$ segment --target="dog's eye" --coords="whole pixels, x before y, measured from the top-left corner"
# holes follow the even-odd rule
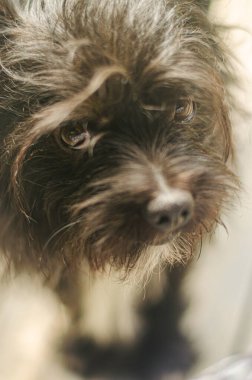
[[[75,122],[75,123],[63,125],[60,129],[60,139],[63,144],[68,147],[72,149],[84,149],[89,146],[90,140],[90,135],[87,128],[88,124],[87,122],[79,123]]]
[[[174,118],[175,121],[184,123],[189,122],[192,120],[195,114],[195,103],[190,99],[179,99],[175,105]]]

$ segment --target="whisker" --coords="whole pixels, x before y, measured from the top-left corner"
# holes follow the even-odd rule
[[[201,256],[203,245],[203,241],[202,232],[200,232],[199,241],[199,248],[198,253],[197,260],[199,260]]]
[[[226,225],[223,221],[224,220],[218,219],[215,220],[217,224],[224,228],[225,231],[228,236],[229,234],[229,233],[228,229]]]
[[[82,221],[82,219],[79,219],[74,222],[69,223],[60,228],[55,232],[51,235],[43,247],[43,250],[45,250],[47,249],[49,245],[55,237],[59,235],[61,232],[66,230],[76,225]]]

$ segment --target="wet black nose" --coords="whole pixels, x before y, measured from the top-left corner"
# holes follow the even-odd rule
[[[160,193],[146,204],[144,214],[146,220],[151,226],[160,231],[166,232],[171,232],[180,228],[186,225],[190,220],[192,218],[194,206],[194,201],[192,196],[190,192],[182,190],[176,189],[170,189],[163,193]]]

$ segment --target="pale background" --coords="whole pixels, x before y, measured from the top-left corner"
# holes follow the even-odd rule
[[[190,336],[201,355],[200,369],[206,367],[226,356],[235,353],[252,353],[252,119],[252,115],[242,116],[235,113],[232,115],[234,122],[234,136],[237,152],[237,171],[243,183],[243,190],[234,210],[224,219],[228,229],[228,236],[223,228],[219,230],[216,236],[204,250],[199,261],[193,264],[193,268],[184,290],[191,300],[189,312],[183,322],[183,327]],[[214,22],[232,26],[232,32],[226,32],[225,39],[241,63],[236,62],[236,70],[239,77],[240,89],[234,89],[235,96],[245,110],[252,114],[252,0],[214,0],[211,7],[211,16]]]

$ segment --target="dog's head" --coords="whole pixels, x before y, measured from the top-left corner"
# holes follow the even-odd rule
[[[219,220],[220,211],[234,188],[235,179],[225,164],[231,150],[230,125],[225,97],[224,80],[226,75],[225,56],[213,26],[208,22],[203,10],[191,2],[167,0],[89,1],[72,0],[53,2],[48,0],[14,7],[10,1],[1,1],[1,84],[3,89],[0,102],[1,106],[1,238],[3,246],[16,266],[30,265],[45,269],[60,261],[68,265],[79,263],[85,257],[93,268],[104,268],[107,264],[129,270],[137,266],[149,266],[164,259],[171,262],[188,259],[205,232],[210,232]]]

